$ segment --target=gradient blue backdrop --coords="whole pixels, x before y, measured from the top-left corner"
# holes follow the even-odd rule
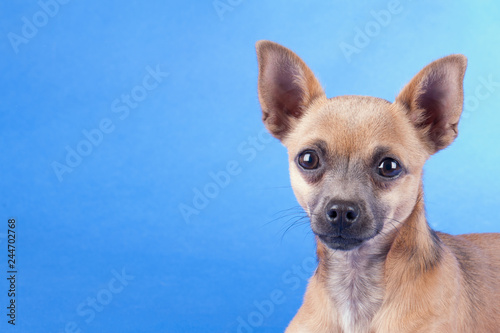
[[[460,136],[452,147],[436,155],[426,166],[425,185],[429,221],[434,228],[451,233],[500,231],[500,146],[500,5],[495,1],[400,1],[397,12],[377,23],[375,14],[388,8],[390,1],[265,1],[261,0],[181,1],[61,1],[42,0],[0,3],[0,92],[0,154],[0,332],[281,332],[298,308],[314,261],[314,241],[306,223],[283,233],[300,214],[289,183],[285,148],[264,134],[256,91],[257,67],[254,44],[258,39],[269,39],[284,44],[302,57],[319,77],[329,96],[348,94],[374,95],[390,100],[426,63],[451,53],[463,53],[470,59],[465,81],[466,109],[460,125]],[[17,219],[17,326],[7,325],[7,218]],[[53,170],[67,164],[68,152],[78,149],[88,156],[70,157],[71,169]],[[346,58],[341,45],[357,45],[357,52]],[[363,41],[355,36],[368,27],[371,36]],[[88,145],[85,133],[92,136],[95,144]]]

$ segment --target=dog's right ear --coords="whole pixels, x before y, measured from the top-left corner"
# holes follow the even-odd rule
[[[302,60],[294,53],[288,49],[276,43],[268,41],[258,41],[256,45],[259,67],[258,92],[263,114],[263,121],[272,135],[281,140],[285,137],[294,126],[296,122],[300,119],[311,102],[318,97],[325,96],[324,91],[312,72]]]

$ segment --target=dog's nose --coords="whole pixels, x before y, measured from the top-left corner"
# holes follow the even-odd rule
[[[328,221],[337,227],[341,230],[349,227],[358,220],[360,215],[360,211],[359,206],[351,202],[339,201],[335,201],[328,204],[326,211],[326,216]]]

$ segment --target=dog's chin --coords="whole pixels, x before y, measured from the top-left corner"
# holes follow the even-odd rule
[[[318,235],[319,239],[328,247],[334,250],[349,251],[357,248],[362,245],[365,240],[364,239],[350,238],[345,238],[341,236]]]

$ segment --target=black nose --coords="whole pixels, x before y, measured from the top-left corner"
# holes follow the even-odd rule
[[[327,220],[335,226],[341,229],[348,228],[359,219],[360,213],[359,206],[351,202],[341,201],[331,201],[327,206],[326,210],[326,214]]]

